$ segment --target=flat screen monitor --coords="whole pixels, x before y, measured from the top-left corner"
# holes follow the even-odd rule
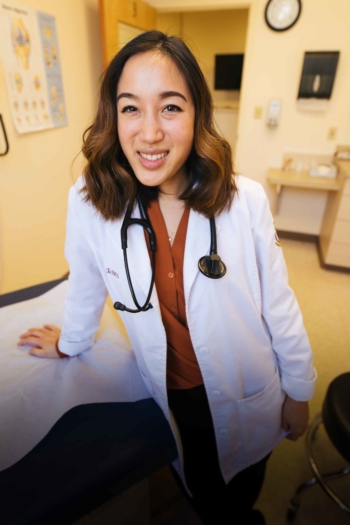
[[[244,54],[221,54],[219,55],[215,55],[215,83],[214,90],[240,90],[241,84]]]

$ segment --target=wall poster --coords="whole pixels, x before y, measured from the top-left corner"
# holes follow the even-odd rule
[[[67,119],[60,63],[60,56],[55,21],[55,17],[11,2],[0,1],[0,55],[2,62],[13,120],[17,131],[23,133],[37,131],[67,125]]]

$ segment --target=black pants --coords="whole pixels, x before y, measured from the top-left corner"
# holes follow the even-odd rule
[[[168,402],[178,425],[183,447],[185,477],[193,498],[187,494],[177,473],[172,469],[173,473],[183,492],[204,524],[221,525],[230,525],[263,523],[252,509],[260,493],[264,479],[267,460],[271,453],[259,462],[240,472],[226,485],[220,470],[213,424],[204,385],[182,390],[168,390]]]

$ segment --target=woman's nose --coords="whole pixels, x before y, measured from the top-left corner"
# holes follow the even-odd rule
[[[140,134],[140,138],[145,142],[150,144],[158,142],[162,140],[164,136],[164,133],[162,129],[161,123],[157,117],[153,115],[148,115],[144,117],[141,125]]]

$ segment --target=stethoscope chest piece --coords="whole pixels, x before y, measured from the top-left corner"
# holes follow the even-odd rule
[[[221,258],[217,253],[217,246],[216,229],[214,216],[209,219],[210,225],[211,238],[210,251],[210,255],[202,256],[198,262],[198,266],[201,273],[207,277],[213,279],[218,279],[223,277],[226,273],[227,269]]]
[[[202,274],[209,278],[216,279],[222,278],[227,272],[226,265],[222,261],[219,255],[215,254],[212,254],[207,256],[203,256],[198,262],[198,267]]]

